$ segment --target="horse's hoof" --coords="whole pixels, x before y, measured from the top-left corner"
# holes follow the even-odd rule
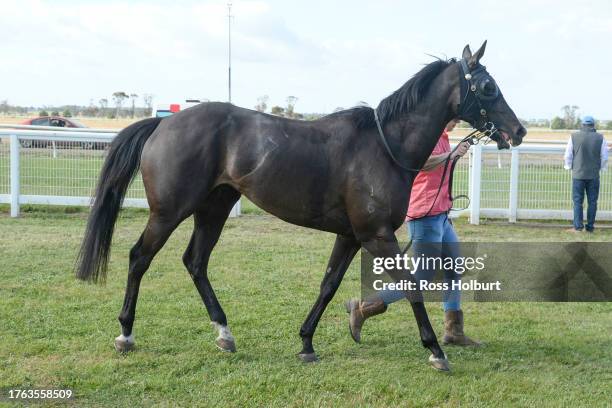
[[[135,344],[134,339],[132,335],[126,337],[122,334],[115,339],[114,344],[116,351],[120,353],[126,353],[133,350],[135,346]]]
[[[450,371],[450,367],[449,362],[445,354],[445,358],[436,358],[433,354],[429,357],[429,361],[433,368],[438,369],[436,370],[448,372]]]
[[[317,362],[318,360],[318,358],[314,352],[312,353],[299,353],[298,356],[302,361],[306,363],[310,363]]]
[[[225,352],[236,352],[236,346],[234,341],[232,340],[219,337],[215,341],[216,346],[222,351]]]

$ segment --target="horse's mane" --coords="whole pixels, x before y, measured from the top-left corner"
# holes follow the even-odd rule
[[[378,117],[382,124],[399,117],[413,110],[420,101],[434,79],[447,67],[456,62],[455,58],[447,60],[436,58],[436,60],[428,64],[411,78],[401,87],[380,102],[377,108]],[[367,128],[375,126],[374,112],[371,107],[363,106],[359,106],[353,108],[333,113],[327,116],[344,115],[350,115],[356,123],[358,128]]]

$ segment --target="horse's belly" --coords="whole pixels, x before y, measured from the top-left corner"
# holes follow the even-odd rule
[[[248,198],[256,205],[267,212],[285,221],[296,225],[335,233],[344,235],[351,234],[352,228],[347,214],[343,205],[338,204],[334,206],[315,207],[309,206],[306,200],[301,200],[281,194],[274,200],[269,200],[263,199],[256,194],[251,194],[248,192],[242,192]]]

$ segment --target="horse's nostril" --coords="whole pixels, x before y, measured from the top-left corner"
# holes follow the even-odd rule
[[[525,136],[527,132],[525,128],[522,126],[521,126],[517,129],[516,134],[517,136],[521,137],[521,138]]]

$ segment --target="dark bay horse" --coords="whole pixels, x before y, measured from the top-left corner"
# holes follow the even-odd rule
[[[177,226],[189,216],[194,215],[194,230],[183,260],[218,332],[217,346],[226,351],[235,351],[235,345],[225,314],[207,277],[208,261],[232,207],[243,194],[261,208],[288,222],[336,234],[337,238],[322,281],[318,298],[299,331],[304,345],[299,355],[306,362],[317,360],[311,339],[324,310],[333,297],[351,261],[361,247],[378,257],[391,257],[401,252],[394,232],[403,224],[413,180],[431,153],[445,125],[453,118],[464,119],[477,129],[492,123],[498,130],[493,137],[501,148],[520,144],[526,132],[504,99],[491,76],[479,62],[487,42],[474,55],[466,45],[461,61],[437,60],[426,66],[399,89],[382,101],[376,109],[361,107],[335,113],[314,121],[291,120],[237,107],[226,103],[204,103],[166,118],[146,119],[126,127],[112,142],[100,176],[76,268],[77,278],[92,281],[104,280],[114,226],[125,192],[140,168],[150,209],[148,222],[141,236],[130,252],[126,294],[119,318],[123,333],[114,341],[118,351],[127,351],[134,346],[133,325],[140,282],[154,257]],[[411,302],[423,346],[432,350],[430,360],[435,368],[448,370],[448,363],[429,321],[423,301]],[[394,279],[400,279],[406,271],[390,271]],[[407,170],[397,165],[396,160],[412,170]]]

